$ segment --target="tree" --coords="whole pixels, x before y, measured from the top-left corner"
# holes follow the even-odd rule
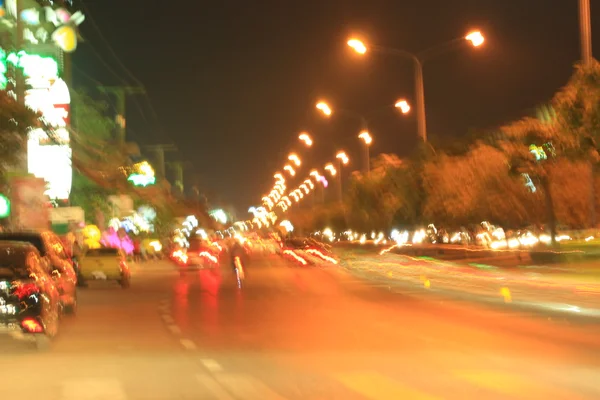
[[[0,185],[6,186],[7,172],[25,163],[23,152],[27,143],[27,135],[31,128],[36,127],[41,127],[46,128],[40,120],[40,115],[28,108],[20,104],[5,91],[0,91],[0,134],[2,138],[0,142]]]
[[[74,91],[72,96],[73,110],[72,121],[75,128],[72,133],[73,161],[73,186],[71,196],[71,205],[84,208],[86,218],[96,223],[100,215],[107,215],[111,208],[107,197],[116,192],[115,188],[105,184],[106,180],[102,179],[98,180],[96,177],[105,173],[107,163],[111,164],[109,168],[114,169],[122,163],[112,164],[116,160],[109,155],[116,149],[110,145],[112,141],[112,133],[115,125],[112,119],[107,116],[108,103],[95,100],[83,91]]]
[[[414,172],[409,164],[399,159],[395,154],[381,154],[373,160],[371,173],[366,177],[357,172],[351,179],[349,192],[345,200],[349,224],[354,228],[365,230],[382,229],[391,229],[395,224],[412,225],[417,221],[417,207],[419,192],[416,188],[417,182]]]
[[[482,143],[476,143],[465,155],[452,157],[441,153],[437,159],[426,164],[424,172],[425,201],[424,216],[431,221],[456,227],[486,220],[506,226],[516,227],[524,225],[532,219],[531,204],[534,200],[521,182],[514,181],[507,176],[508,166],[507,159],[501,151]]]

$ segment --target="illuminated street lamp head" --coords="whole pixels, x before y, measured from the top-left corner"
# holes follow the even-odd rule
[[[329,163],[323,168],[327,171],[329,171],[332,176],[335,176],[337,173],[337,171],[333,165],[334,164]]]
[[[358,138],[362,139],[366,145],[370,145],[372,142],[372,138],[369,132],[367,131],[362,131],[358,136]]]
[[[485,39],[481,32],[479,31],[471,31],[465,38],[466,40],[471,42],[471,43],[474,47],[478,47],[482,45],[484,43]]]
[[[279,172],[275,174],[274,177],[277,181],[277,183],[284,183],[285,181],[285,180],[284,176],[280,173]]]
[[[395,107],[399,109],[403,114],[407,114],[410,110],[411,108],[407,101],[405,100],[399,100],[395,103]]]
[[[284,168],[284,170],[288,171],[291,176],[295,176],[296,173],[294,169],[290,165],[286,165]]]
[[[341,160],[341,161],[344,165],[348,164],[349,160],[349,159],[345,152],[344,151],[340,151],[336,154],[336,158]]]
[[[352,48],[355,52],[361,54],[365,54],[367,50],[365,44],[361,41],[357,39],[351,39],[347,41],[347,45]]]
[[[320,176],[319,172],[315,169],[314,169],[310,171],[309,175],[313,177],[317,180],[318,180]]]
[[[299,140],[303,141],[307,147],[311,147],[313,143],[313,142],[309,134],[305,132],[302,132],[299,136]]]
[[[316,108],[322,112],[325,116],[331,116],[332,112],[331,108],[329,107],[327,103],[320,101],[322,102],[317,103]]]
[[[297,154],[293,153],[292,153],[288,156],[288,160],[293,161],[298,168],[301,164],[301,161]]]

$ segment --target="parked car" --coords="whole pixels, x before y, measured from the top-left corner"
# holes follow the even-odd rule
[[[0,334],[5,334],[17,340],[29,340],[34,342],[40,350],[48,347],[50,341],[58,332],[60,316],[60,295],[54,280],[47,270],[38,250],[31,244],[22,242],[0,241]]]
[[[43,265],[51,276],[53,276],[60,294],[60,303],[64,312],[74,314],[77,308],[77,275],[71,259],[66,253],[62,243],[56,234],[50,231],[37,232],[35,231],[0,232],[0,242],[9,241],[14,241],[30,243],[39,251]]]
[[[115,281],[120,284],[124,289],[130,287],[130,271],[126,261],[126,257],[122,250],[115,248],[100,248],[98,249],[90,249],[85,252],[79,261],[79,265],[81,276],[85,281],[90,280],[110,280]]]

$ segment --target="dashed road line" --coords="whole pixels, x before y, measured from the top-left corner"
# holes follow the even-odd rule
[[[181,329],[176,325],[167,325],[167,327],[172,334],[179,335],[181,334]]]
[[[183,347],[187,350],[188,350],[192,351],[197,349],[197,347],[195,343],[191,340],[187,339],[180,339],[180,342]]]
[[[211,372],[215,373],[216,372],[220,372],[224,369],[223,368],[218,362],[212,359],[200,359],[201,363]]]
[[[206,389],[218,400],[234,400],[234,397],[220,384],[213,378],[207,375],[196,375],[196,380]]]
[[[62,386],[62,394],[61,399],[66,400],[103,400],[107,399],[116,400],[126,400],[127,396],[121,383],[115,379],[87,379],[83,380],[75,380],[64,382]]]
[[[172,316],[168,314],[163,314],[161,316],[164,322],[169,325],[173,325],[174,324],[174,320]]]

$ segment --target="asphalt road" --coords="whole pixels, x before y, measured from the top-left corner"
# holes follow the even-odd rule
[[[593,399],[600,398],[600,325],[531,314],[431,296],[419,288],[392,291],[383,283],[373,283],[348,274],[339,267],[297,267],[275,256],[255,260],[248,268],[246,286],[238,290],[231,273],[194,272],[182,278],[167,261],[139,266],[128,291],[101,281],[81,291],[79,315],[64,320],[61,332],[50,351],[42,353],[15,346],[1,339],[0,378],[2,398],[25,398],[67,400],[238,399],[266,400],[273,399]]]

